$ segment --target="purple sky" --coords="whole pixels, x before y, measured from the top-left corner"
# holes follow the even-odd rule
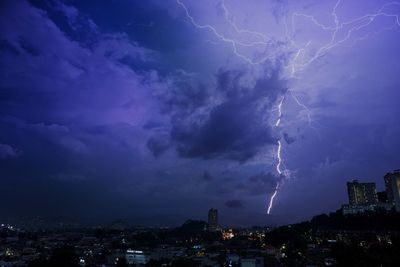
[[[345,182],[352,179],[377,182],[378,191],[383,189],[383,174],[400,167],[400,51],[400,2],[350,0],[334,1],[271,1],[207,0],[95,1],[10,1],[0,3],[0,213],[3,217],[62,216],[102,221],[124,218],[136,223],[177,225],[188,218],[205,219],[209,207],[219,208],[222,225],[263,225],[294,222],[322,212],[334,211],[347,202]],[[281,141],[282,175],[277,172],[277,141]],[[269,216],[266,209],[278,182],[279,188]]]

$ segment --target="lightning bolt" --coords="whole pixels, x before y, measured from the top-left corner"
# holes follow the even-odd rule
[[[278,182],[270,199],[267,210],[267,214],[270,214],[273,204],[275,198],[277,194],[279,189],[279,184],[280,186],[279,182]]]
[[[180,0],[175,1],[184,11],[186,16],[193,26],[199,29],[205,29],[211,31],[217,39],[230,45],[235,56],[252,65],[259,65],[264,63],[268,60],[272,61],[282,55],[282,51],[276,50],[276,47],[282,47],[290,52],[292,55],[284,69],[289,69],[289,78],[299,78],[295,75],[303,70],[338,46],[342,46],[351,39],[354,34],[363,29],[369,26],[379,17],[387,17],[393,19],[393,25],[371,33],[369,33],[365,36],[355,39],[351,45],[381,31],[388,30],[400,25],[399,15],[389,12],[385,12],[385,9],[391,6],[395,6],[400,7],[400,3],[394,1],[383,4],[376,12],[367,14],[345,21],[341,21],[336,11],[340,8],[341,0],[337,0],[330,13],[334,26],[326,25],[320,22],[312,15],[295,12],[291,13],[291,33],[289,34],[287,19],[284,20],[285,26],[285,37],[282,41],[277,41],[260,32],[240,28],[235,22],[232,15],[226,5],[224,0],[220,1],[226,23],[239,35],[246,35],[245,41],[233,38],[219,32],[216,27],[209,24],[202,24],[196,21],[186,5]],[[318,47],[310,48],[315,42],[308,40],[305,45],[299,46],[294,40],[296,20],[301,18],[306,19],[323,31],[331,34],[328,42]],[[275,199],[285,179],[290,173],[285,166],[281,155],[282,147],[282,142],[277,140],[278,148],[276,154],[277,162],[276,167],[276,171],[281,178],[277,183],[268,203],[267,213],[270,214]],[[278,104],[278,115],[275,125],[276,128],[280,126],[283,114],[282,112],[285,96],[288,92],[293,99],[306,113],[307,120],[310,127],[315,128],[311,126],[312,121],[310,109],[296,97],[292,90],[288,90],[283,96]],[[261,46],[265,48],[270,54],[256,60],[240,52],[240,47],[252,47],[256,48]],[[338,37],[343,30],[345,35]],[[311,51],[317,51],[312,54]]]
[[[218,38],[224,42],[228,43],[232,46],[234,54],[245,61],[251,64],[255,63],[250,59],[239,53],[237,48],[238,44],[246,45],[247,47],[247,44],[238,43],[233,39],[227,37],[222,34],[219,33],[216,28],[209,24],[199,24],[191,15],[189,11],[189,10],[184,3],[179,0],[176,0],[177,4],[181,6],[184,10],[187,18],[189,19],[193,26],[194,26],[199,29],[205,29],[209,30]]]
[[[232,16],[225,4],[225,0],[222,0],[221,2],[221,6],[224,12],[224,15],[225,19],[228,23],[237,33],[242,34],[248,34],[260,39],[263,41],[253,42],[248,43],[248,45],[257,45],[267,44],[269,38],[264,34],[259,32],[249,30],[240,28],[237,25],[232,19]]]
[[[277,159],[276,170],[280,178],[277,182],[269,201],[267,210],[267,214],[270,214],[273,204],[274,200],[277,195],[280,188],[282,181],[283,183],[282,176],[286,178],[286,174],[285,170],[284,173],[281,168],[282,164],[283,166],[283,161],[281,156],[282,144],[280,140],[277,141],[278,146],[277,151]],[[282,107],[285,99],[285,95],[283,95],[278,105],[278,117],[275,124],[275,127],[279,127],[281,122],[282,114]]]
[[[273,53],[270,53],[259,59],[254,59],[240,52],[240,47],[264,47],[265,51],[268,47],[270,51],[277,48],[278,46],[276,41],[259,32],[252,31],[241,29],[234,23],[232,19],[229,11],[226,6],[224,1],[220,2],[222,8],[224,12],[224,17],[227,23],[233,28],[236,33],[242,34],[244,33],[249,34],[254,38],[247,38],[245,42],[237,39],[231,38],[221,33],[213,26],[209,24],[202,24],[196,21],[196,20],[191,14],[187,6],[180,0],[176,0],[176,3],[183,8],[186,16],[193,26],[199,29],[206,29],[212,32],[219,40],[228,44],[232,46],[233,52],[237,57],[252,65],[259,65],[264,63],[269,60],[273,61],[278,57],[277,52]],[[256,39],[256,41],[249,41],[252,39]]]
[[[319,47],[313,56],[301,62],[297,62],[301,53],[305,51],[305,48],[300,48],[293,58],[291,65],[291,77],[294,77],[296,72],[303,70],[315,61],[325,55],[331,50],[341,45],[342,45],[350,39],[354,33],[369,26],[379,17],[384,17],[393,18],[393,27],[388,27],[373,33],[378,33],[382,31],[391,29],[395,26],[400,26],[399,15],[392,13],[384,12],[385,8],[392,6],[396,6],[400,7],[400,3],[394,1],[383,4],[375,13],[368,14],[345,21],[340,21],[340,20],[337,14],[337,10],[341,4],[341,0],[338,0],[335,4],[331,12],[335,26],[333,27],[327,26],[318,21],[314,16],[295,12],[292,15],[292,35],[295,31],[295,21],[297,17],[302,17],[309,20],[317,27],[326,32],[331,32],[331,34],[329,42]],[[338,38],[338,33],[347,27],[349,27],[342,38]],[[366,38],[358,38],[359,41]]]
[[[289,93],[296,103],[297,104],[306,111],[306,114],[309,125],[311,126],[312,120],[311,116],[311,112],[309,108],[304,104],[301,102],[300,101],[294,94],[292,90],[288,90]]]
[[[282,181],[280,180],[278,180],[276,185],[269,201],[267,210],[267,214],[270,214],[273,204],[274,200],[277,195],[281,185]],[[280,176],[284,175],[281,169],[282,162],[281,153],[282,145],[280,140],[278,140],[277,143],[278,143],[277,156],[278,162],[276,166],[276,170],[279,175]]]
[[[303,70],[316,60],[327,54],[332,49],[344,43],[350,39],[354,33],[370,25],[379,17],[386,17],[393,18],[395,26],[400,26],[400,22],[399,15],[392,13],[384,12],[385,8],[392,6],[400,6],[400,3],[394,1],[383,4],[375,13],[368,14],[345,21],[340,21],[337,14],[337,10],[341,4],[341,0],[337,0],[331,12],[335,26],[327,26],[320,22],[313,15],[293,12],[291,16],[291,32],[294,36],[296,22],[297,18],[303,18],[308,20],[320,29],[331,33],[330,41],[318,48],[314,55],[300,63],[300,56],[305,54],[312,41],[310,40],[303,47],[295,49],[294,55],[287,67],[291,67],[291,73],[290,77],[293,78],[296,72]],[[272,60],[280,55],[272,56],[268,55],[258,60],[255,60],[245,55],[239,51],[239,47],[249,47],[264,46],[270,50],[278,44],[287,48],[285,41],[277,41],[260,32],[240,28],[233,20],[230,12],[225,3],[225,0],[220,1],[221,7],[224,13],[224,19],[236,33],[249,35],[253,38],[248,38],[244,41],[229,37],[224,34],[219,32],[216,27],[209,24],[201,24],[194,18],[186,5],[180,0],[175,1],[184,11],[186,16],[194,27],[201,29],[206,29],[210,31],[220,40],[231,45],[233,49],[233,53],[238,57],[250,64],[255,65],[261,64],[268,60]],[[297,46],[293,38],[288,32],[286,19],[285,21],[286,29],[285,39],[291,44],[292,48]],[[350,27],[342,38],[337,38],[338,33],[346,27]],[[393,29],[388,27],[383,30]],[[350,26],[359,23],[355,26]]]
[[[284,95],[281,99],[281,100],[278,105],[278,118],[275,124],[275,127],[278,127],[280,124],[282,116],[282,107],[285,97]]]

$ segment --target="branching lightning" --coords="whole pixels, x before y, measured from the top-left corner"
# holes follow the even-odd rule
[[[259,61],[256,61],[244,55],[238,51],[238,46],[242,46],[246,47],[258,45],[267,45],[267,43],[265,42],[256,42],[248,43],[233,39],[228,37],[223,34],[219,33],[217,29],[211,25],[209,24],[201,24],[196,21],[190,13],[189,10],[185,4],[180,0],[176,0],[177,4],[181,6],[184,10],[186,14],[187,17],[190,21],[196,28],[203,29],[207,29],[211,31],[218,39],[231,45],[233,49],[234,54],[238,57],[250,64],[254,65],[255,64],[259,64],[265,61],[267,59],[263,59]],[[230,16],[226,13],[225,18],[227,18]],[[235,26],[233,27],[239,31],[241,30],[237,29]],[[229,19],[228,22],[230,21]]]
[[[285,98],[285,97],[284,95],[281,99],[281,100],[278,105],[278,118],[275,124],[275,127],[278,127],[280,124],[282,116],[282,108],[283,102]]]
[[[280,177],[283,176],[285,176],[281,170],[282,160],[281,154],[282,144],[280,140],[278,140],[277,143],[278,143],[277,156],[278,161],[276,166],[276,170]],[[281,179],[277,181],[276,185],[269,201],[267,210],[267,214],[270,214],[271,209],[273,205],[274,200],[279,190],[280,186],[283,181]]]
[[[209,24],[201,24],[192,16],[188,7],[180,0],[176,0],[176,3],[183,8],[186,16],[193,26],[199,29],[205,29],[211,31],[217,39],[228,44],[232,47],[234,54],[239,58],[252,65],[261,65],[269,60],[271,61],[278,58],[282,53],[273,48],[278,43],[286,49],[289,55],[289,60],[284,69],[289,69],[288,78],[297,78],[296,74],[305,69],[318,59],[324,56],[333,49],[344,44],[352,38],[355,33],[369,26],[379,17],[393,18],[393,25],[374,32],[370,32],[365,37],[354,38],[352,45],[359,41],[364,39],[371,35],[400,26],[400,22],[399,15],[386,11],[387,7],[394,6],[400,7],[400,2],[388,2],[382,5],[376,12],[367,14],[345,21],[341,21],[337,13],[341,4],[341,0],[337,0],[330,13],[333,20],[333,26],[326,25],[320,22],[312,15],[295,12],[291,14],[290,18],[291,24],[291,31],[290,35],[287,26],[287,20],[284,21],[286,30],[282,41],[278,42],[263,33],[241,28],[237,25],[231,13],[225,4],[225,0],[221,0],[220,4],[224,14],[225,21],[236,34],[240,35],[244,34],[250,37],[245,40],[230,37],[223,33],[219,32],[217,28]],[[323,31],[331,34],[328,42],[318,47],[310,47],[316,43],[309,39],[303,46],[297,45],[293,37],[296,32],[296,21],[301,18],[309,21],[314,25]],[[277,140],[277,145],[276,160],[277,158],[276,171],[280,178],[275,187],[268,204],[267,213],[270,214],[275,199],[285,179],[289,173],[284,164],[281,153],[283,148],[281,140]],[[296,97],[292,90],[287,90],[278,103],[278,116],[274,126],[278,128],[281,124],[283,113],[282,111],[286,95],[290,94],[296,104],[300,106],[306,113],[307,120],[310,127],[312,121],[310,109]],[[253,48],[257,48],[261,46],[271,53],[257,60],[240,52],[240,47]]]
[[[273,202],[278,192],[280,183],[278,182],[276,186],[272,195],[271,196],[268,206],[267,210],[267,214],[270,214],[273,204]]]
[[[277,160],[276,170],[279,175],[279,178],[282,176],[282,171],[281,167],[282,163],[282,159],[281,154],[282,144],[280,140],[277,141],[278,146],[277,151]],[[270,214],[271,209],[273,205],[274,200],[279,190],[282,181],[279,179],[276,185],[269,201],[267,210],[267,214]],[[278,116],[277,120],[275,124],[275,127],[279,127],[281,121],[282,115],[282,106],[284,102],[285,96],[284,94],[278,105]]]
[[[231,17],[232,17],[228,9],[225,4],[225,0],[221,0],[221,6],[224,12],[225,19],[232,27],[237,33],[241,34],[243,33],[247,34],[252,35],[257,38],[260,38],[262,41],[254,43],[249,43],[249,45],[262,44],[266,44],[269,38],[264,34],[259,32],[239,28],[236,24],[232,19]]]
[[[313,56],[303,62],[298,62],[299,54],[303,52],[304,48],[299,49],[292,61],[291,68],[291,77],[293,77],[297,71],[303,70],[316,60],[327,54],[331,50],[341,45],[350,39],[354,33],[369,26],[379,17],[386,17],[393,18],[394,23],[393,26],[400,26],[399,15],[391,13],[384,12],[384,9],[390,6],[400,6],[400,3],[394,1],[383,4],[375,13],[368,14],[345,21],[341,22],[337,14],[337,10],[342,0],[338,0],[331,11],[331,15],[333,18],[335,26],[333,27],[327,26],[319,22],[314,16],[300,13],[293,13],[291,20],[292,20],[292,33],[295,33],[295,19],[298,17],[302,17],[308,19],[316,26],[322,30],[325,31],[331,32],[331,37],[329,42],[319,47]],[[344,37],[338,38],[338,33],[347,27],[349,27],[349,29],[345,31]],[[382,30],[387,30],[394,27],[387,27]]]

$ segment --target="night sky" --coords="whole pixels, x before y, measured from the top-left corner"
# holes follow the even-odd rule
[[[210,207],[219,209],[221,225],[263,225],[295,222],[323,212],[334,211],[347,202],[346,181],[355,179],[377,182],[378,190],[383,190],[383,174],[400,166],[400,2],[353,0],[332,1],[240,0],[198,0],[30,1],[9,1],[0,2],[0,219],[41,216],[73,218],[79,221],[107,222],[119,218],[150,225],[179,225],[189,218],[205,220]],[[271,212],[267,214],[268,203],[275,194]],[[280,142],[280,163],[277,156]]]

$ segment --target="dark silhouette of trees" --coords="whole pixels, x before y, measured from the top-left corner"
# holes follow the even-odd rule
[[[129,266],[127,262],[126,258],[122,257],[123,258],[118,258],[118,260],[116,266],[117,267],[127,267]]]
[[[55,249],[52,255],[49,260],[49,266],[54,267],[52,266],[63,267],[78,267],[79,265],[79,258],[77,254],[75,252],[74,248],[70,246],[66,246],[59,248]]]

